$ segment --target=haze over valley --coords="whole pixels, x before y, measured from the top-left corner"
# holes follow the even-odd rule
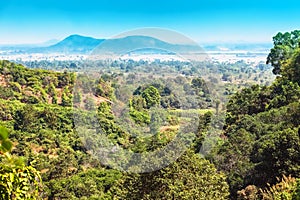
[[[110,41],[110,51],[120,56],[119,59],[132,59],[136,61],[143,60],[147,61],[162,60],[183,60],[177,56],[167,56],[158,51],[160,49],[171,49],[175,52],[180,53],[187,52],[192,53],[206,53],[212,61],[233,63],[239,61],[244,61],[247,63],[256,65],[265,61],[267,55],[271,44],[267,43],[219,43],[199,44],[199,46],[186,44],[172,44],[155,38],[142,36],[132,36],[131,38],[105,39],[95,39],[95,38],[78,35],[70,35],[61,41],[53,40],[48,40],[56,43],[49,45],[49,42],[41,44],[21,45],[0,45],[0,59],[16,61],[21,61],[60,60],[85,60],[92,53],[94,49],[100,46],[105,41]],[[136,52],[133,54],[129,52],[123,53],[120,48],[125,46],[132,45],[132,49],[136,46],[146,46],[157,50],[150,53],[144,52]]]

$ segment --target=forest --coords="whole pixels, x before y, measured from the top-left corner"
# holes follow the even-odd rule
[[[273,46],[266,60],[267,65],[250,66],[242,61],[234,64],[205,62],[192,64],[176,62],[157,63],[116,61],[108,63],[95,61],[77,62],[58,61],[49,63],[45,61],[20,64],[4,60],[0,61],[0,199],[46,199],[50,200],[69,199],[201,199],[300,200],[300,42],[300,31],[296,30],[289,32],[276,34],[273,38]],[[174,143],[172,148],[177,156],[169,154],[162,158],[153,157],[149,159],[143,156],[136,160],[136,155],[148,155],[147,153],[161,150],[177,138],[181,139],[189,147],[179,154],[181,144]],[[99,148],[114,146],[124,150],[117,157],[107,158],[108,154],[99,152]]]

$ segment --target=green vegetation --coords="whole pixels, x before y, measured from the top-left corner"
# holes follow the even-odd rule
[[[39,172],[31,166],[26,166],[23,159],[14,155],[10,154],[13,144],[8,138],[9,134],[7,129],[1,126],[0,127],[0,139],[1,143],[0,148],[0,198],[9,200],[12,199],[35,199],[39,198],[41,189],[41,180]]]
[[[163,169],[151,173],[139,174],[125,174],[123,178],[119,181],[113,189],[115,195],[115,199],[169,199],[221,199],[227,199],[228,195],[228,186],[225,180],[225,176],[218,173],[212,164],[192,152],[186,152],[178,161]]]
[[[143,199],[166,197],[189,198],[196,192],[204,198],[212,197],[226,199],[229,193],[224,174],[216,171],[215,166],[205,159],[200,157],[192,150],[170,166],[164,169],[141,176],[137,174],[130,174],[112,169],[104,165],[89,152],[90,145],[98,138],[86,132],[86,137],[81,139],[75,128],[74,116],[77,120],[77,126],[89,125],[92,119],[97,119],[99,125],[97,129],[99,133],[103,133],[114,143],[133,152],[144,152],[159,149],[171,141],[178,131],[178,123],[192,123],[181,115],[190,115],[200,118],[213,107],[202,111],[197,104],[189,104],[194,110],[181,109],[175,110],[180,107],[175,93],[174,86],[167,87],[163,81],[158,84],[142,84],[140,80],[132,82],[128,89],[132,93],[127,97],[117,92],[123,92],[122,81],[128,81],[129,77],[115,76],[121,80],[119,84],[111,75],[103,76],[99,79],[90,78],[83,74],[64,73],[35,69],[29,69],[17,64],[2,60],[0,64],[1,80],[1,88],[0,111],[1,125],[6,126],[11,133],[10,137],[15,146],[12,150],[13,155],[22,157],[22,164],[14,165],[17,171],[6,171],[16,177],[20,177],[18,172],[29,173],[28,177],[31,182],[35,175],[42,178],[40,182],[32,182],[30,187],[18,189],[16,188],[20,181],[14,179],[12,184],[16,185],[13,189],[6,188],[2,189],[8,194],[20,191],[25,195],[19,198],[66,199],[132,199],[131,191],[137,195],[136,199]],[[120,102],[128,108],[129,120],[124,127],[119,124],[112,109],[111,101]],[[134,131],[130,124],[134,124],[154,135],[150,138],[132,137],[128,132]],[[132,178],[137,181],[132,185],[123,188],[123,184]],[[175,173],[182,174],[178,182],[173,183]],[[192,79],[179,78],[188,85],[192,85]],[[139,195],[139,187],[150,189]],[[152,192],[151,185],[156,185],[157,193]],[[3,140],[3,148],[11,144]],[[165,188],[164,192],[159,193],[160,186]],[[194,94],[198,98],[198,93],[190,93],[191,98]],[[125,158],[124,162],[129,162],[131,158]],[[11,184],[8,180],[4,179],[5,184]],[[196,141],[200,144],[203,138]],[[33,186],[38,189],[32,190]],[[200,100],[205,102],[206,98]],[[195,90],[191,87],[190,91]],[[171,81],[176,84],[175,80]]]
[[[227,113],[225,129],[224,133],[226,137],[223,145],[217,148],[211,157],[219,170],[225,172],[230,188],[232,198],[237,198],[237,194],[242,198],[243,194],[245,199],[300,199],[299,194],[294,190],[282,187],[280,193],[274,189],[267,189],[262,193],[257,188],[264,188],[271,184],[276,184],[279,178],[291,175],[293,177],[300,178],[300,137],[299,133],[300,93],[298,70],[299,70],[298,59],[300,55],[299,48],[299,31],[292,32],[283,34],[279,33],[274,38],[274,46],[269,55],[268,60],[274,67],[274,73],[279,75],[271,86],[264,86],[254,85],[238,92],[232,96],[227,105]],[[250,194],[246,197],[247,190]],[[277,184],[284,185],[283,183]]]
[[[27,63],[33,68],[49,68],[55,65],[58,70],[70,68],[72,72],[56,72],[43,69],[32,69],[7,61],[0,61],[0,191],[1,199],[243,199],[300,199],[300,78],[300,30],[289,33],[279,33],[274,38],[274,45],[266,61],[272,65],[276,78],[273,82],[270,66],[262,65],[254,67],[241,62],[235,64],[202,62],[193,66],[188,63],[173,62],[159,63],[114,61],[107,66],[103,63],[89,62],[85,65],[95,72],[92,76],[80,71],[82,63],[78,62],[73,64],[56,61],[52,63]],[[171,157],[143,159],[137,161],[134,153],[144,153],[162,149],[180,135],[191,144],[185,153],[169,165],[153,171],[162,162],[169,161]],[[116,159],[126,169],[141,170],[138,166],[130,165],[136,162],[147,167],[148,171],[140,174],[115,170],[116,163],[112,163],[108,166],[101,162],[104,157],[95,157],[95,149],[110,143],[130,152]],[[95,65],[103,68],[95,70]],[[191,133],[196,137],[190,138]],[[225,116],[225,123],[221,120]],[[207,145],[208,149],[201,147]],[[201,157],[199,153],[206,155]]]

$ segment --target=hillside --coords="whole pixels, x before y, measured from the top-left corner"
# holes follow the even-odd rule
[[[83,54],[88,53],[104,41],[104,39],[96,39],[91,37],[87,37],[79,35],[70,35],[61,41],[53,45],[47,47],[35,48],[31,49],[30,52],[50,53],[81,53]]]
[[[0,126],[6,127],[10,133],[9,137],[13,144],[11,155],[23,157],[24,165],[35,168],[40,175],[42,182],[38,183],[37,194],[44,199],[111,199],[115,198],[122,199],[141,199],[139,183],[145,183],[149,189],[148,193],[152,193],[152,198],[157,199],[167,195],[172,195],[169,188],[162,192],[155,192],[166,186],[179,188],[173,193],[178,197],[182,196],[181,190],[190,191],[183,195],[188,198],[195,194],[193,190],[197,191],[198,195],[204,195],[208,197],[218,196],[221,200],[228,196],[228,188],[223,174],[216,171],[213,165],[189,150],[178,160],[164,169],[152,172],[147,176],[115,170],[101,162],[101,158],[97,160],[93,152],[96,142],[105,134],[115,144],[134,153],[160,148],[171,140],[178,130],[178,120],[176,116],[182,111],[168,113],[168,120],[162,125],[151,126],[151,131],[158,130],[155,136],[141,146],[143,139],[134,137],[129,134],[130,128],[120,125],[110,104],[116,97],[113,89],[118,89],[113,81],[114,78],[107,75],[97,79],[78,74],[56,72],[37,69],[28,69],[21,65],[1,60],[0,65],[1,82],[0,91]],[[136,90],[142,94],[137,94],[128,99],[123,100],[125,105],[129,104],[129,124],[134,123],[141,127],[151,122],[150,108],[156,105],[176,107],[176,100],[170,91],[160,85],[144,85]],[[18,167],[5,164],[8,157],[4,157],[0,148],[0,159],[5,162],[0,163],[1,177],[4,177]],[[181,182],[190,181],[189,187],[173,184],[173,176],[165,177],[166,174],[177,174],[182,173]],[[29,194],[28,189],[21,188],[17,189],[19,185],[14,185],[13,194]],[[96,118],[98,134],[94,135],[89,132],[91,124]],[[221,184],[208,190],[203,188],[217,183]],[[124,157],[123,162],[130,164],[132,158]],[[186,163],[190,163],[183,174],[179,169],[183,167],[187,167]],[[5,196],[9,190],[5,188],[0,189]],[[202,184],[196,184],[199,180],[206,179]],[[204,113],[211,111],[206,109],[200,116],[204,118]],[[80,132],[80,127],[86,128],[84,132]],[[154,189],[150,187],[153,183],[157,185]],[[197,171],[199,166],[206,170]],[[131,187],[131,179],[136,181]],[[198,114],[197,110],[193,110],[194,115]],[[0,128],[1,136],[4,129]],[[137,196],[132,198],[133,192]],[[77,85],[85,87],[76,88]],[[157,96],[152,96],[153,91]],[[207,174],[213,175],[207,178]],[[195,91],[201,89],[196,87]],[[63,91],[61,95],[58,91]],[[168,182],[162,181],[162,178]]]
[[[177,74],[182,70],[180,64],[175,67],[159,65],[139,69],[140,63],[133,63],[127,70],[122,63],[115,62],[113,66],[107,66],[107,71],[96,72],[91,75],[84,73],[57,72],[38,69],[30,69],[18,64],[7,61],[0,61],[0,178],[3,183],[0,188],[1,199],[12,199],[18,195],[28,199],[40,198],[45,199],[126,199],[130,200],[149,199],[207,199],[258,199],[264,200],[279,199],[296,200],[300,198],[300,66],[300,31],[278,33],[274,38],[274,45],[266,59],[272,66],[276,79],[268,85],[248,83],[238,88],[232,86],[238,82],[229,79],[234,73],[245,72],[244,79],[250,79],[252,72],[246,68],[226,70],[229,66],[221,68],[225,76],[216,75],[210,79],[214,85],[205,81],[202,68],[195,68],[188,73]],[[217,78],[221,78],[224,84],[222,93],[229,98],[225,108],[222,104],[226,101],[215,94],[213,88],[220,90]],[[159,41],[152,40],[153,45],[167,45]],[[143,44],[145,38],[140,38],[139,42]],[[208,63],[208,71],[214,68]],[[186,144],[184,151],[179,153]],[[182,66],[187,70],[189,66]]]
[[[106,40],[95,50],[94,54],[99,54],[109,52],[107,53],[112,53],[120,55],[121,54],[127,53],[134,50],[143,49],[149,49],[166,50],[170,52],[186,53],[189,52],[200,52],[203,50],[198,46],[194,45],[174,44],[168,43],[152,37],[146,36],[129,36],[122,38],[110,39]]]
[[[224,130],[226,137],[223,144],[211,155],[218,169],[226,173],[231,192],[232,199],[246,199],[250,198],[257,199],[283,199],[298,199],[300,196],[300,180],[300,125],[299,121],[300,117],[300,93],[299,62],[300,54],[299,47],[300,31],[291,31],[283,34],[279,33],[273,38],[274,42],[274,46],[271,50],[266,61],[274,66],[273,73],[279,75],[269,87],[256,85],[243,89],[232,96],[227,104],[226,123]],[[273,184],[277,184],[273,187],[262,191],[258,188],[265,188]],[[294,179],[290,177],[298,178],[298,182]],[[285,184],[284,187],[279,186]]]

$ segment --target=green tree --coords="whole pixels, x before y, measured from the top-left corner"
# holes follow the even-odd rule
[[[294,51],[296,49],[299,47],[300,37],[300,32],[299,30],[295,30],[291,32],[282,33],[280,32],[275,36],[273,37],[273,41],[274,47],[271,49],[269,54],[267,58],[267,64],[271,64],[274,67],[273,72],[275,74],[281,74],[282,70],[282,65],[286,60],[290,58]]]
[[[37,131],[39,125],[37,120],[38,114],[34,106],[30,104],[29,104],[27,105],[26,105],[22,108],[16,111],[14,115],[15,122],[14,124],[14,128],[17,130],[32,132],[33,131]]]
[[[205,95],[209,94],[209,90],[207,85],[204,80],[205,79],[199,78],[194,78],[192,81],[192,87],[196,89],[198,94],[201,92],[205,93],[203,94]]]
[[[158,89],[152,86],[149,86],[149,87],[145,89],[142,93],[142,97],[145,99],[147,107],[148,108],[155,106],[158,106],[160,103],[160,97],[161,99]]]
[[[91,169],[84,171],[70,177],[65,178],[61,178],[58,180],[52,180],[48,183],[48,187],[52,189],[51,190],[49,195],[49,199],[95,199],[93,200],[100,199],[108,199],[108,200],[112,199],[113,194],[109,190],[120,177],[122,175],[119,171],[107,169]]]
[[[144,109],[145,107],[146,109],[146,103],[145,99],[138,95],[136,95],[132,97],[129,101],[129,106],[133,108],[138,111],[143,111]]]
[[[255,169],[256,171],[255,176],[258,181],[255,182],[259,183],[263,185],[267,183],[272,183],[272,184],[276,182],[276,177],[280,177],[283,175],[287,175],[298,176],[300,172],[300,160],[299,162],[300,154],[300,140],[299,136],[298,129],[290,129],[290,128],[282,131],[278,131],[274,133],[267,134],[257,141],[254,147],[252,158],[253,162],[256,163]]]
[[[150,121],[150,117],[146,108],[146,103],[145,99],[140,96],[134,95],[129,101],[129,113],[131,117],[135,122],[136,123],[141,125],[144,124],[148,124]]]
[[[228,186],[225,180],[225,176],[221,173],[218,173],[212,164],[190,151],[181,156],[178,160],[167,167],[154,172],[141,174],[127,174],[112,188],[112,192],[115,194],[114,199],[129,199],[131,200],[146,199],[204,199],[202,200],[211,199],[227,199],[229,194],[228,190]]]
[[[253,171],[253,165],[250,161],[250,156],[253,148],[253,144],[255,140],[255,136],[248,132],[244,128],[239,130],[235,130],[231,133],[230,131],[229,135],[228,139],[219,149],[215,156],[215,163],[218,167],[218,169],[223,171],[227,176],[227,181],[230,187],[231,197],[236,198],[236,192],[246,186],[250,183],[249,176],[250,178]]]
[[[299,86],[300,84],[300,48],[298,47],[293,53],[290,57],[290,58],[286,60],[286,62],[282,64],[282,73],[281,71],[282,76],[288,80],[292,81],[293,82],[298,83]]]

